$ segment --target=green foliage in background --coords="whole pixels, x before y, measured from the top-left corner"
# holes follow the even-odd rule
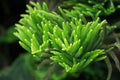
[[[72,6],[76,9],[82,10],[81,11],[81,12],[87,15],[89,15],[98,14],[99,11],[99,17],[101,15],[109,15],[114,12],[115,12],[115,10],[119,8],[120,2],[119,0],[73,0],[75,1],[71,0],[65,0],[61,6],[68,8]]]
[[[35,71],[35,68],[33,67],[34,65],[33,57],[30,55],[21,55],[13,64],[11,67],[4,69],[6,70],[1,71],[0,76],[0,80],[29,80],[27,79],[32,80],[38,80],[37,75]]]
[[[0,43],[11,43],[17,41],[17,39],[13,34],[16,30],[15,31],[15,26],[11,26],[6,32],[5,34],[3,31],[0,31],[4,33],[1,33],[0,38]],[[2,30],[2,29],[1,28],[1,30]]]

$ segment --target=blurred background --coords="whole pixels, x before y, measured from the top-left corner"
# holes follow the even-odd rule
[[[2,69],[8,66],[9,65],[18,57],[19,53],[25,52],[24,51],[19,45],[17,39],[13,34],[14,30],[15,32],[14,28],[14,24],[18,22],[20,18],[20,14],[26,13],[25,12],[26,8],[26,4],[29,2],[26,0],[1,0],[0,3],[0,69]]]

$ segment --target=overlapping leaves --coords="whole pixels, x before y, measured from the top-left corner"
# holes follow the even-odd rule
[[[65,0],[61,6],[62,7],[64,7],[68,9],[69,9],[70,7],[71,11],[69,11],[70,13],[75,15],[75,14],[79,15],[79,13],[81,13],[85,15],[86,16],[90,16],[94,19],[95,19],[99,16],[104,16],[109,15],[116,11],[118,8],[119,10],[120,2],[119,0],[73,0],[75,1],[71,0]],[[68,12],[68,10],[63,10],[66,12],[67,11]],[[72,10],[71,8],[72,6],[73,8]]]
[[[87,24],[83,24],[81,20],[74,19],[73,21],[69,22],[63,22],[62,24],[62,28],[58,27],[60,26],[55,26],[53,29],[53,33],[49,33],[51,40],[52,47],[56,50],[51,52],[55,55],[51,57],[51,59],[57,62],[62,66],[66,68],[67,71],[71,71],[69,70],[75,71],[79,69],[79,68],[81,69],[85,67],[93,61],[100,60],[105,58],[106,57],[102,55],[105,54],[105,53],[103,49],[96,49],[101,43],[103,39],[102,25],[106,22],[104,21],[100,23],[98,22],[99,20],[98,18],[97,20],[92,22],[88,22]]]
[[[33,54],[41,55],[44,53],[49,54],[52,56],[49,58],[58,63],[66,69],[66,71],[72,71],[81,70],[87,66],[92,62],[94,61],[98,61],[103,59],[107,56],[104,55],[105,53],[104,49],[99,49],[99,47],[103,39],[104,32],[103,31],[102,27],[106,21],[98,22],[100,21],[98,17],[94,22],[89,22],[85,23],[83,19],[85,19],[86,18],[82,16],[80,19],[71,16],[70,18],[67,16],[65,16],[61,17],[61,16],[54,12],[50,12],[45,4],[42,5],[44,6],[41,6],[37,3],[31,3],[33,4],[33,8],[29,6],[27,12],[29,13],[21,16],[24,17],[21,19],[19,24],[16,24],[17,27],[16,28],[17,32],[15,34],[20,40],[20,45],[29,52]],[[69,12],[65,12],[66,14],[72,15],[71,13],[69,14]],[[70,20],[64,19],[68,17],[69,19]],[[61,13],[62,13],[62,9],[60,8]]]
[[[55,13],[51,13],[49,12],[47,7],[45,3],[44,2],[43,6],[40,6],[38,3],[34,4],[36,3],[32,3],[34,7],[35,8],[33,8],[29,6],[27,6],[28,8],[27,12],[29,13],[27,14],[22,15],[23,18],[20,20],[20,24],[16,24],[17,28],[16,26],[17,31],[18,32],[14,33],[20,40],[20,42],[19,42],[21,46],[29,52],[34,54],[35,53],[41,52],[45,50],[44,49],[49,47],[49,36],[47,34],[48,31],[52,32],[50,31],[52,31],[52,27],[55,25],[60,23],[64,21],[62,18],[63,17],[61,17]]]

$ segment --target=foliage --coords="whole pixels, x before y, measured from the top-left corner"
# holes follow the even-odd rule
[[[113,58],[113,59],[118,70],[120,70],[120,67],[119,62],[117,58],[114,53],[113,51],[112,53],[113,46],[120,48],[118,42],[119,44],[119,40],[118,37],[112,38],[113,40],[117,41],[115,45],[114,43],[109,41],[111,39],[110,38],[106,36],[110,35],[113,36],[112,32],[113,32],[115,28],[118,28],[119,24],[119,23],[115,24],[115,27],[113,23],[112,26],[106,24],[110,24],[105,20],[101,20],[101,16],[107,16],[113,13],[118,9],[120,5],[119,4],[120,2],[116,0],[102,0],[104,1],[98,0],[99,1],[91,0],[86,1],[80,0],[66,0],[59,6],[58,7],[58,11],[57,13],[49,10],[46,4],[44,2],[41,6],[37,1],[37,3],[31,2],[31,6],[27,5],[28,10],[25,12],[28,14],[22,14],[19,23],[14,26],[16,26],[16,30],[14,34],[14,35],[18,37],[20,41],[19,42],[22,47],[28,52],[33,55],[31,59],[35,60],[34,65],[38,60],[39,65],[37,64],[38,68],[41,68],[38,71],[39,78],[43,80],[49,80],[47,79],[56,80],[66,80],[67,76],[72,75],[70,76],[77,77],[83,72],[88,74],[86,79],[90,79],[88,75],[92,76],[96,74],[98,72],[92,71],[91,70],[91,65],[94,66],[95,63],[104,59],[108,67],[108,73],[107,80],[109,80],[111,76],[112,72],[112,66],[109,57]],[[32,68],[33,74],[37,75],[36,74],[35,71]],[[12,69],[10,72],[8,71],[7,75],[11,74]],[[97,77],[98,76],[99,77],[102,75],[98,75],[104,73],[98,73]],[[31,76],[32,78],[37,77],[35,76]],[[97,66],[97,69],[99,69],[99,66]],[[94,77],[94,80],[98,78]],[[106,40],[108,40],[108,44],[107,42]],[[63,68],[59,67],[62,66]],[[24,65],[26,64],[21,64]],[[100,78],[103,79],[105,78]]]
[[[85,0],[87,1],[81,0],[73,0],[75,1],[69,0],[65,0],[61,6],[66,7],[70,8],[68,7],[73,6],[74,7],[75,5],[75,8],[80,10],[87,15],[90,15],[95,14],[99,11],[100,11],[100,15],[108,15],[114,12],[115,12],[115,10],[119,8],[119,2],[120,4],[119,0],[96,0],[98,1],[94,0]]]
[[[45,3],[41,6],[38,5],[40,4],[31,3],[35,6],[32,9],[29,5],[28,7],[28,11],[27,11],[29,15],[21,15],[24,17],[20,20],[20,24],[16,24],[17,27],[16,28],[18,32],[15,33],[16,36],[21,40],[20,42],[21,46],[27,50],[29,52],[33,54],[41,55],[44,53],[52,57],[49,57],[56,62],[57,62],[66,69],[67,73],[69,71],[76,71],[80,69],[81,70],[91,63],[93,61],[101,60],[105,58],[106,56],[102,54],[106,54],[105,53],[104,49],[97,49],[98,47],[101,43],[103,39],[104,33],[102,27],[105,23],[107,21],[103,21],[99,23],[99,18],[96,20],[95,21],[86,23],[86,24],[82,22],[82,19],[79,19],[79,20],[73,17],[71,17],[71,22],[68,21],[68,22],[63,19],[60,15],[54,12],[54,13],[49,12],[47,7]],[[27,34],[26,32],[27,30]]]
[[[17,40],[17,38],[12,34],[15,32],[15,28],[14,27],[16,26],[11,26],[11,28],[10,28],[5,32],[7,33],[2,33],[4,34],[0,36],[0,43],[6,43],[4,42],[8,43],[11,43]],[[2,31],[1,30],[1,32],[2,32]]]

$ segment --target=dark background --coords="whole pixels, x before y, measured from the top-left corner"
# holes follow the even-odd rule
[[[20,14],[26,13],[25,12],[26,8],[26,4],[29,2],[26,0],[0,0],[0,37],[6,37],[6,35],[5,35],[7,31],[7,30],[11,28],[11,26],[15,26],[13,25],[18,22],[20,18]],[[18,56],[19,54],[24,52],[24,51],[19,45],[17,40],[15,40],[11,42],[7,41],[1,41],[0,44],[0,69],[4,68],[11,64]]]

